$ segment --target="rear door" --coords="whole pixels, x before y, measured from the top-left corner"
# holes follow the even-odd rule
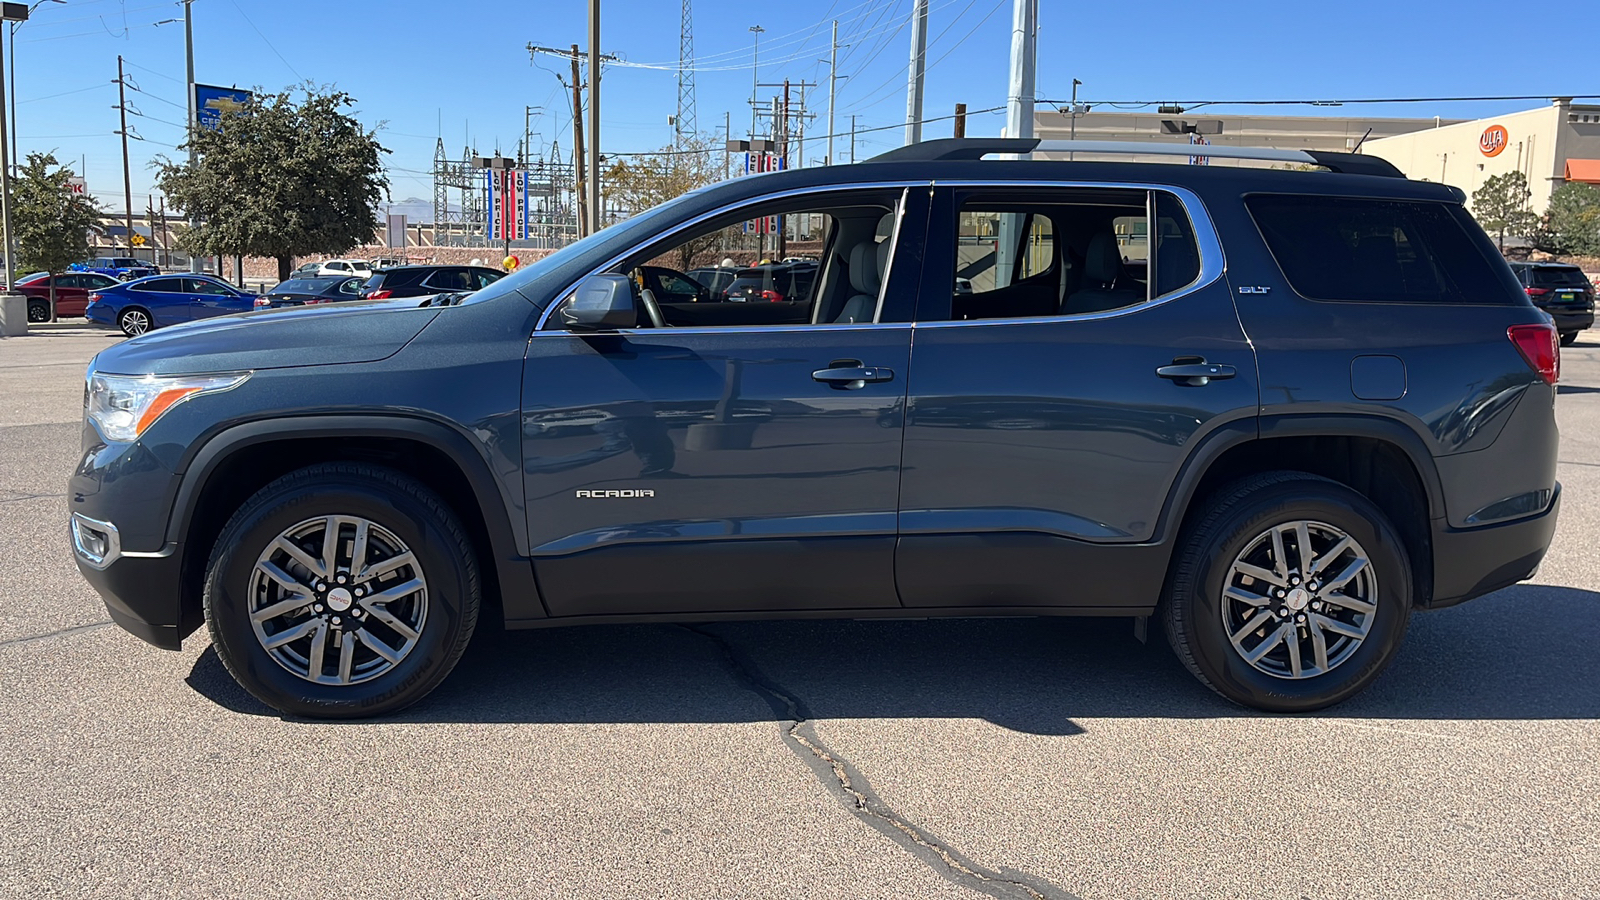
[[[1233,312],[1215,232],[1197,197],[1177,188],[955,187],[941,189],[930,237],[913,354],[903,463],[897,581],[906,607],[1021,608],[1062,605],[1107,610],[1151,607],[1159,596],[1168,550],[1160,541],[1165,503],[1192,446],[1218,428],[1254,429],[1257,399],[1254,355]]]

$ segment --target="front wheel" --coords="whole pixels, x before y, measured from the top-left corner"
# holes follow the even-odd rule
[[[1339,483],[1300,472],[1275,472],[1244,479],[1216,492],[1185,530],[1180,555],[1163,602],[1163,621],[1172,647],[1184,664],[1206,685],[1236,703],[1268,711],[1301,713],[1337,704],[1364,689],[1395,656],[1405,632],[1412,602],[1412,573],[1405,545],[1380,509],[1363,496]]]
[[[146,333],[150,329],[152,324],[150,316],[145,310],[137,308],[131,308],[123,311],[118,317],[118,327],[126,335],[130,337],[136,337]]]
[[[203,602],[213,644],[229,672],[252,696],[287,714],[325,718],[353,718],[391,713],[422,699],[445,678],[462,655],[476,623],[481,599],[474,549],[459,521],[436,493],[397,472],[368,465],[341,463],[318,465],[286,475],[262,488],[233,516],[218,539],[207,570]]]
[[[41,303],[31,303],[28,305],[27,316],[29,323],[43,323],[49,321],[49,309],[47,304]]]

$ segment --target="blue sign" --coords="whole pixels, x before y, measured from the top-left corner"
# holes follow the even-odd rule
[[[200,127],[216,129],[223,114],[248,108],[254,98],[251,92],[235,88],[228,88],[198,84],[194,84],[196,120]]]

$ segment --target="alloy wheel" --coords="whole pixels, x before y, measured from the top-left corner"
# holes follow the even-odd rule
[[[401,539],[378,523],[356,516],[333,515],[305,520],[281,532],[262,552],[250,574],[248,613],[256,638],[274,661],[295,676],[318,684],[351,685],[375,679],[399,665],[416,646],[428,619],[428,587],[419,560]]]
[[[128,310],[123,313],[120,320],[121,328],[125,333],[131,336],[137,336],[145,333],[149,330],[150,322],[149,317],[143,312],[139,310]]]
[[[46,306],[34,304],[29,306],[27,317],[28,321],[34,323],[41,323],[49,321],[49,312]]]
[[[1323,675],[1350,659],[1367,637],[1375,619],[1379,592],[1375,572],[1367,553],[1351,535],[1328,523],[1300,520],[1273,526],[1249,542],[1235,559],[1227,574],[1220,605],[1223,628],[1237,654],[1256,670],[1281,679],[1304,679]]]

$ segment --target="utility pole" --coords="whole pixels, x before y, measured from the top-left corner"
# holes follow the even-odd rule
[[[587,190],[584,174],[584,148],[582,120],[583,114],[579,49],[577,44],[573,44],[571,50],[574,143],[573,168],[575,176],[574,191],[574,200],[577,211],[579,238],[585,237],[591,233],[590,221],[587,210]]]
[[[927,35],[928,0],[916,0],[912,20],[912,38],[909,69],[905,137],[905,144],[910,145],[921,142]]]
[[[588,188],[591,223],[595,231],[600,231],[603,211],[600,178],[600,145],[601,141],[600,118],[601,76],[599,43],[600,39],[600,0],[589,0],[589,41],[588,56],[590,80],[589,125],[589,181]]]
[[[856,123],[858,116],[852,113],[851,121],[850,161],[853,165],[856,161]]]
[[[125,194],[125,216],[126,238],[129,254],[133,257],[133,226],[127,126],[126,119],[125,84],[123,58],[119,54],[118,59],[119,114],[121,127],[119,132],[121,136],[123,161]]]
[[[965,138],[966,134],[966,127],[967,105],[964,103],[957,103],[955,106],[954,129],[953,136],[956,138]]]
[[[526,167],[531,156],[531,114],[535,107],[531,106],[525,106],[525,124],[523,144],[523,152],[519,157],[519,166]]]
[[[188,148],[189,161],[191,169],[197,164],[197,153],[194,143],[194,130],[197,117],[196,102],[195,73],[192,18],[192,0],[183,0],[184,10],[186,57],[187,110],[186,133]],[[190,253],[189,271],[194,272],[201,271],[200,260]],[[189,226],[192,231],[195,226],[195,220],[191,211],[189,218]]]
[[[731,163],[731,152],[729,148],[731,140],[731,112],[725,111],[724,136],[724,166],[723,179],[725,180],[730,177]]]
[[[1037,20],[1038,0],[1015,0],[1010,65],[1010,86],[1007,109],[1007,136],[1013,138],[1030,138],[1034,136],[1034,112]],[[1023,223],[1022,214],[1008,213],[1000,216],[995,263],[996,288],[1008,286],[1015,268],[1015,256]],[[1013,158],[1026,158],[1027,154],[1020,154]]]
[[[837,74],[838,20],[832,20],[832,37],[829,63],[830,67],[829,84],[827,139],[827,150],[825,160],[825,165],[832,165],[835,161],[834,153],[835,109]]]

